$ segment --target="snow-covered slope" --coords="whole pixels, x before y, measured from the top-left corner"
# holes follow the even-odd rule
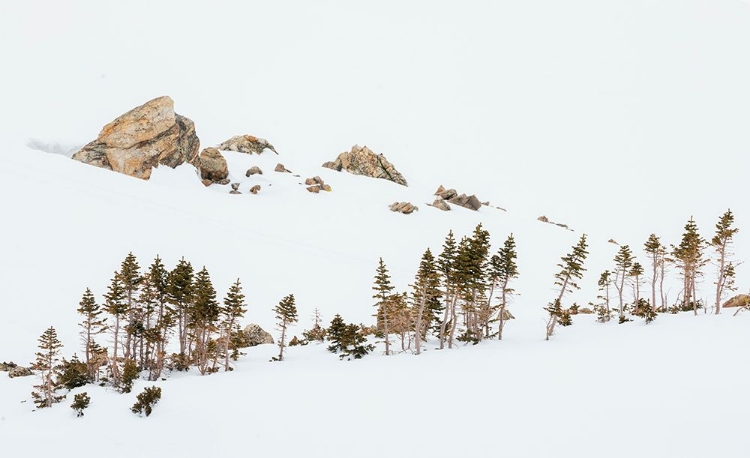
[[[0,208],[2,212],[0,360],[31,361],[43,329],[56,326],[68,357],[79,351],[75,309],[86,286],[100,298],[125,255],[131,250],[145,268],[158,253],[170,268],[183,256],[197,267],[206,265],[221,296],[236,278],[242,279],[250,309],[245,320],[273,329],[272,307],[286,294],[295,293],[302,318],[296,333],[309,326],[312,310],[319,307],[327,321],[337,312],[352,322],[372,322],[372,281],[379,256],[386,261],[398,290],[406,290],[426,247],[438,252],[447,232],[466,235],[480,222],[491,232],[494,251],[511,232],[518,243],[520,277],[505,340],[438,353],[431,342],[423,356],[372,357],[344,363],[318,345],[290,350],[286,363],[268,364],[273,348],[253,348],[232,374],[181,374],[163,383],[164,399],[147,421],[128,413],[134,397],[88,386],[93,403],[83,420],[75,419],[68,403],[31,413],[30,378],[0,378],[0,442],[18,454],[34,443],[33,454],[72,449],[76,440],[89,440],[112,456],[145,455],[221,456],[251,453],[320,456],[458,456],[746,456],[747,397],[735,389],[747,382],[748,316],[660,316],[654,324],[598,325],[586,316],[543,343],[544,307],[554,296],[553,277],[558,261],[584,232],[589,235],[590,253],[581,291],[568,299],[584,304],[595,298],[598,273],[611,266],[616,247],[609,238],[639,249],[652,231],[675,244],[691,214],[706,238],[727,206],[737,215],[737,257],[747,259],[750,222],[744,192],[750,142],[750,4],[738,1],[623,1],[439,2],[295,2],[289,3],[231,2],[203,6],[138,0],[116,10],[105,2],[16,2],[4,7],[0,28],[4,72],[0,86]],[[158,95],[171,95],[179,113],[194,120],[203,148],[244,132],[267,138],[281,154],[254,156],[225,152],[233,181],[263,186],[259,195],[229,195],[227,187],[203,188],[190,166],[157,169],[148,183],[72,161],[62,154],[95,138],[101,126],[123,112]],[[319,167],[357,142],[385,155],[406,176],[409,188]],[[507,209],[439,211],[426,205],[440,183]],[[317,174],[333,187],[332,193],[309,194],[300,183]],[[411,201],[421,209],[409,216],[387,211],[393,201]],[[535,220],[542,214],[573,228],[573,232]],[[747,270],[738,267],[738,287],[748,290]],[[711,267],[699,295],[711,297]],[[278,161],[301,176],[271,172]],[[244,171],[255,164],[266,173],[245,179]],[[207,435],[188,440],[180,436],[196,429]]]

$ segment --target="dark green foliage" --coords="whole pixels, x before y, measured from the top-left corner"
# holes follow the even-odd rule
[[[167,298],[172,307],[171,311],[175,318],[177,326],[177,330],[179,341],[179,353],[184,356],[187,351],[187,344],[188,336],[187,325],[188,307],[190,306],[193,296],[193,285],[194,271],[192,265],[183,258],[177,263],[177,265],[167,276]]]
[[[162,391],[160,387],[153,386],[151,387],[146,387],[143,392],[142,392],[136,396],[137,402],[131,407],[131,411],[136,414],[141,415],[144,413],[146,417],[150,416],[154,407],[161,398]]]
[[[65,387],[69,390],[86,385],[91,381],[86,363],[82,362],[74,355],[69,362],[63,358],[61,368],[61,373],[58,379],[58,384]]]
[[[283,361],[284,349],[287,345],[286,340],[286,335],[288,327],[294,323],[298,322],[298,315],[295,303],[295,299],[293,294],[289,294],[288,296],[284,297],[274,309],[276,316],[278,328],[281,332],[281,336],[279,340],[279,355],[272,360]]]
[[[138,367],[133,359],[126,359],[124,364],[122,376],[121,384],[120,388],[123,393],[130,393],[132,389],[133,382],[139,378],[140,374]]]
[[[74,395],[74,400],[72,404],[71,403],[71,407],[76,413],[77,417],[84,417],[84,411],[90,404],[90,398],[86,392],[82,392]]]
[[[81,298],[77,312],[83,316],[83,320],[79,325],[81,328],[80,334],[84,348],[84,363],[87,368],[88,377],[92,380],[96,377],[98,363],[95,357],[95,350],[97,346],[94,340],[94,336],[104,333],[107,329],[106,320],[100,316],[103,312],[97,303],[93,294],[88,287]]]
[[[36,359],[31,365],[32,369],[39,372],[41,383],[34,386],[35,390],[32,394],[35,403],[38,408],[51,407],[53,403],[60,402],[64,397],[55,394],[59,387],[57,380],[61,370],[60,357],[60,352],[62,345],[58,338],[54,327],[49,327],[39,338],[39,350],[36,354]]]
[[[289,346],[298,346],[303,345],[299,338],[295,335],[291,340],[290,339]]]
[[[657,313],[654,307],[652,307],[649,301],[643,299],[639,299],[637,303],[635,304],[633,312],[634,315],[644,319],[647,324],[653,322],[657,317]]]
[[[327,330],[327,337],[330,343],[328,350],[333,353],[339,353],[340,359],[360,359],[367,354],[375,350],[375,346],[371,344],[367,344],[367,338],[365,337],[361,326],[354,324],[346,324],[340,315],[336,314]]]
[[[239,277],[235,283],[231,285],[226,297],[224,299],[224,305],[221,310],[222,318],[222,336],[224,340],[224,346],[223,350],[225,359],[225,371],[231,370],[229,363],[230,356],[235,362],[239,355],[238,348],[232,338],[233,333],[238,321],[243,317],[247,310],[245,299]]]
[[[560,290],[556,299],[544,309],[550,313],[550,318],[546,327],[546,339],[549,340],[549,337],[553,334],[555,326],[558,321],[563,321],[569,325],[573,323],[570,317],[570,312],[563,309],[561,303],[562,299],[566,293],[571,292],[580,288],[576,282],[583,277],[583,273],[586,269],[582,265],[588,255],[586,239],[586,234],[583,234],[577,243],[569,254],[561,258],[562,263],[557,265],[562,269],[555,276],[555,285],[559,286]]]
[[[700,235],[696,224],[692,217],[686,224],[680,245],[672,248],[672,255],[681,270],[683,281],[682,301],[681,308],[688,309],[690,304],[696,305],[695,299],[697,277],[700,275],[700,269],[706,262],[703,258],[703,252],[706,242]],[[693,311],[697,314],[697,308],[693,307]]]

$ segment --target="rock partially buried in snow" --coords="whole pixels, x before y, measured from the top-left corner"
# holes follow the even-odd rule
[[[194,165],[199,169],[200,176],[204,183],[208,182],[215,183],[221,182],[228,178],[228,169],[227,162],[217,148],[210,147],[203,150]]]
[[[284,165],[280,163],[278,163],[275,168],[274,170],[275,172],[288,173],[292,173],[290,170],[286,169]]]
[[[480,209],[482,205],[478,198],[474,195],[469,196],[463,194],[457,195],[447,200],[451,203],[466,208],[476,211]]]
[[[395,202],[389,206],[390,210],[394,212],[398,212],[404,214],[410,214],[418,210],[418,207],[413,205],[408,202]]]
[[[8,377],[10,378],[25,377],[33,375],[33,372],[29,369],[24,367],[18,366],[16,366],[8,371]]]
[[[254,166],[252,167],[246,171],[246,177],[250,177],[250,176],[258,174],[261,175],[264,173],[262,171],[258,166]]]
[[[435,199],[435,200],[432,205],[434,207],[439,209],[443,211],[450,211],[451,209],[450,205],[442,199]]]
[[[259,193],[258,192],[261,190],[261,186],[259,185],[254,185],[254,186],[250,188],[250,193],[254,195]]]
[[[251,347],[264,344],[274,344],[274,340],[271,334],[262,329],[259,325],[255,324],[250,324],[244,328],[243,333],[243,337],[246,339],[244,343],[246,343],[248,347]]]
[[[240,183],[231,183],[231,188],[230,194],[235,194],[233,195],[241,194],[241,192],[239,190]]]
[[[194,123],[189,119],[174,113],[174,101],[167,95],[152,100],[127,112],[102,128],[98,138],[85,146],[80,151],[74,154],[72,158],[78,161],[146,180],[150,178],[152,168],[162,164],[173,168],[185,162],[191,162],[196,158],[199,148],[199,140],[195,132]]]
[[[265,149],[269,149],[275,153],[278,154],[274,147],[267,140],[250,135],[242,135],[238,136],[235,136],[223,142],[217,146],[218,149],[223,150],[239,152],[250,154],[262,154]]]
[[[740,294],[731,298],[724,303],[722,307],[726,308],[737,307],[746,307],[750,306],[750,295],[744,294]]]
[[[323,166],[338,171],[345,170],[353,174],[388,180],[404,186],[408,186],[406,180],[382,154],[377,154],[370,150],[367,146],[361,147],[354,145],[350,151],[341,153],[335,161],[323,163]]]

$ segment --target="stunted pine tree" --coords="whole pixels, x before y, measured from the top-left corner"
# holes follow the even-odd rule
[[[99,315],[103,313],[92,292],[87,288],[82,297],[77,312],[83,316],[83,321],[78,324],[81,329],[80,334],[84,349],[85,358],[84,362],[87,368],[88,378],[95,381],[98,370],[99,358],[95,358],[96,355],[94,351],[96,347],[95,336],[106,332],[107,328],[105,319]]]
[[[459,249],[459,258],[464,262],[461,262],[465,322],[467,329],[467,336],[473,341],[481,341],[484,335],[483,329],[488,328],[491,315],[490,305],[487,301],[485,295],[488,285],[488,277],[487,273],[489,260],[490,246],[490,233],[484,229],[481,223],[475,227],[471,237],[467,238],[466,251]]]
[[[612,283],[612,272],[608,270],[604,270],[601,274],[597,284],[599,288],[600,296],[599,294],[598,299],[602,300],[604,304],[606,313],[602,313],[600,321],[603,322],[609,321],[611,317],[610,298],[610,287]]]
[[[680,246],[672,246],[672,255],[676,263],[680,269],[683,282],[683,296],[681,310],[688,310],[692,308],[695,315],[697,315],[698,301],[696,295],[696,287],[697,279],[701,274],[701,268],[705,265],[705,261],[703,257],[703,250],[705,245],[705,241],[698,232],[697,226],[692,217],[686,223]]]
[[[297,308],[296,308],[294,295],[290,294],[282,299],[274,309],[276,315],[278,330],[282,332],[279,341],[279,356],[274,360],[283,361],[284,350],[286,346],[287,331],[289,326],[298,322]]]
[[[734,216],[729,208],[720,218],[716,225],[716,229],[715,234],[712,238],[710,243],[715,252],[717,257],[716,262],[718,270],[718,275],[716,283],[715,308],[715,314],[720,314],[721,310],[721,303],[727,290],[732,291],[734,287],[734,267],[731,260],[732,253],[731,246],[734,236],[740,229],[733,227],[734,221]]]
[[[104,298],[105,299],[104,308],[112,317],[113,321],[109,327],[112,331],[113,345],[112,359],[110,363],[110,368],[113,386],[118,387],[120,383],[121,377],[119,363],[120,332],[124,321],[129,311],[126,300],[126,292],[119,272],[115,272]]]
[[[640,288],[642,281],[641,279],[644,273],[644,269],[640,263],[636,261],[633,264],[629,272],[633,288],[634,298],[634,304],[637,306],[640,300]]]
[[[313,326],[310,330],[306,330],[302,332],[304,339],[310,342],[313,341],[324,342],[326,335],[326,329],[322,325],[322,316],[320,310],[317,308],[315,308],[313,314]]]
[[[128,312],[128,322],[125,328],[126,332],[126,339],[124,355],[125,359],[131,358],[135,359],[136,347],[134,340],[138,338],[142,333],[143,328],[142,319],[142,314],[138,306],[137,298],[142,278],[140,274],[140,267],[134,254],[130,251],[121,264],[120,275],[120,279],[123,285],[125,294],[125,301]]]
[[[56,392],[59,387],[57,380],[60,374],[61,368],[61,361],[60,352],[62,345],[58,338],[56,331],[54,327],[49,327],[39,338],[39,350],[36,354],[36,360],[32,363],[31,368],[39,372],[41,383],[34,386],[35,390],[32,394],[35,404],[39,408],[51,407],[53,403],[59,402],[65,397],[56,395]]]
[[[614,261],[616,267],[614,273],[614,286],[618,293],[619,305],[618,311],[621,323],[625,318],[625,308],[624,293],[626,280],[633,265],[634,259],[629,245],[622,245],[615,256]]]
[[[557,298],[544,309],[550,313],[550,317],[547,323],[545,340],[548,340],[553,333],[556,325],[562,314],[562,300],[565,294],[580,289],[576,281],[581,280],[586,269],[582,266],[588,254],[586,239],[586,234],[583,234],[576,245],[572,247],[572,252],[561,258],[561,263],[557,265],[561,270],[555,274],[555,285],[560,288]]]
[[[179,354],[182,359],[185,359],[187,354],[188,335],[187,322],[188,312],[193,296],[193,287],[194,271],[192,266],[189,262],[182,258],[175,267],[167,276],[167,290],[168,300],[172,307],[171,312],[175,318],[177,325],[177,330],[179,341]]]
[[[216,331],[220,313],[220,306],[216,298],[216,293],[205,265],[196,275],[193,287],[193,299],[188,311],[187,326],[191,331],[195,349],[192,353],[201,374],[207,373],[209,369],[208,365],[209,357],[209,346],[212,336]]]
[[[429,248],[423,254],[412,288],[412,300],[415,317],[414,322],[415,344],[415,352],[418,356],[421,352],[421,341],[425,339],[433,317],[433,313],[439,310],[441,293],[440,289],[440,278],[435,259]]]
[[[666,302],[663,290],[664,286],[666,259],[666,248],[655,234],[651,234],[644,245],[644,249],[651,264],[651,304],[653,308],[657,308],[656,296],[657,292],[657,283],[659,291],[661,309],[666,309]]]
[[[498,287],[500,291],[500,306],[498,316],[498,340],[502,340],[508,302],[516,290],[509,287],[510,282],[519,276],[519,271],[516,263],[517,255],[515,241],[512,232],[505,241],[503,247],[499,249],[497,254],[491,258],[490,265],[492,279],[491,284]],[[488,303],[492,298],[492,289],[489,296]],[[489,326],[487,332],[489,335]]]
[[[394,288],[390,280],[390,276],[387,268],[382,258],[379,258],[379,262],[376,271],[373,289],[376,293],[372,296],[376,301],[375,306],[377,309],[376,315],[377,329],[384,333],[385,349],[385,355],[391,354],[389,336],[389,307],[391,304],[391,292]]]
[[[375,345],[367,344],[367,340],[361,331],[361,326],[354,324],[346,324],[341,316],[337,314],[331,322],[330,326],[327,331],[328,339],[332,344],[327,347],[328,351],[339,354],[340,359],[348,358],[360,359],[375,349]]]
[[[222,309],[222,325],[224,362],[224,370],[227,371],[231,370],[229,363],[230,355],[229,349],[231,341],[232,331],[239,320],[243,317],[247,310],[245,302],[245,297],[242,292],[242,288],[239,278],[237,281],[232,285],[223,301],[224,305]]]
[[[167,281],[168,273],[158,254],[145,275],[144,284],[148,284],[148,293],[145,286],[143,293],[148,295],[148,299],[155,307],[153,325],[149,324],[146,334],[146,339],[149,345],[148,356],[149,380],[157,380],[161,375],[164,365],[169,334],[174,322],[172,314],[168,306],[168,286]]]
[[[444,310],[444,315],[439,328],[439,348],[443,349],[449,333],[449,325],[451,330],[457,318],[456,311],[456,304],[458,297],[457,291],[456,266],[456,261],[458,249],[452,229],[448,234],[443,245],[443,249],[441,253],[438,257],[438,267],[442,279],[444,299],[445,303]],[[449,349],[452,345],[452,339],[449,343]]]

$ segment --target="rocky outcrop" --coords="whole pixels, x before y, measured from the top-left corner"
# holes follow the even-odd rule
[[[258,174],[261,175],[264,173],[262,171],[258,166],[254,166],[252,167],[246,171],[246,177],[250,177],[250,176]]]
[[[201,178],[203,180],[204,184],[208,182],[208,184],[220,182],[227,179],[229,174],[228,169],[227,162],[217,148],[210,147],[203,150],[198,158],[194,163],[198,170]]]
[[[8,371],[8,377],[13,378],[20,377],[24,377],[33,375],[33,372],[28,368],[23,367],[19,366],[15,366],[17,367],[14,367]]]
[[[271,334],[262,329],[259,325],[255,324],[250,324],[244,328],[243,332],[243,336],[245,341],[243,342],[247,347],[251,347],[264,344],[274,344],[274,340]]]
[[[750,306],[750,295],[744,294],[740,294],[731,298],[725,302],[722,306],[723,308],[742,307],[746,307]]]
[[[98,137],[72,156],[75,160],[142,179],[149,179],[153,167],[165,165],[173,168],[185,162],[191,162],[196,158],[199,148],[199,140],[195,132],[194,123],[189,119],[174,113],[174,101],[167,95],[152,100],[129,111],[103,127]]]
[[[474,195],[468,196],[464,194],[459,195],[446,200],[450,203],[469,209],[476,211],[480,209],[482,205],[478,198]]]
[[[418,207],[413,205],[408,202],[395,202],[389,206],[390,210],[394,212],[398,212],[404,214],[410,214],[418,210]]]
[[[278,154],[274,147],[267,140],[250,135],[241,135],[239,136],[235,136],[221,143],[221,144],[216,147],[221,150],[240,152],[250,154],[262,154],[265,149],[269,149],[275,153]]]
[[[388,180],[404,186],[408,186],[406,180],[382,154],[377,154],[370,150],[367,146],[361,147],[354,145],[350,151],[341,153],[335,161],[323,163],[323,166],[338,171],[345,170],[353,174]]]

